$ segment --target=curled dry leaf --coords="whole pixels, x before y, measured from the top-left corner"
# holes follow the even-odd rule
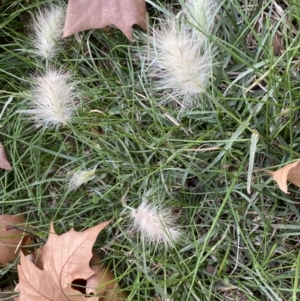
[[[16,229],[6,230],[7,226],[12,225],[17,225],[22,228],[23,225],[25,225],[25,221],[22,216],[5,215],[1,215],[0,218],[0,264],[5,265],[10,262],[14,262],[14,261],[18,256],[20,248],[25,252],[26,250],[25,245],[29,246],[33,243],[28,234],[25,233]]]
[[[7,170],[11,170],[11,165],[7,159],[4,148],[1,142],[0,143],[0,168]]]
[[[117,299],[101,299],[97,296],[86,297],[83,293],[90,294],[83,288],[84,292],[80,289],[76,289],[75,283],[82,283],[82,280],[87,282],[96,274],[95,270],[91,269],[89,264],[92,257],[92,247],[100,231],[110,223],[108,221],[86,230],[82,232],[77,232],[72,229],[67,233],[60,235],[55,234],[53,226],[51,224],[50,232],[47,243],[43,247],[26,257],[21,253],[21,263],[18,267],[19,279],[19,284],[15,290],[20,292],[19,301],[27,300],[50,301],[48,300],[63,301],[71,300],[82,301],[97,301],[101,300],[106,301],[113,301]],[[92,281],[88,286],[95,285],[97,288],[101,284]]]
[[[269,172],[273,177],[273,178],[277,183],[280,189],[284,192],[288,194],[289,193],[287,187],[287,181],[288,181],[299,187],[300,187],[300,161],[296,161],[296,162],[288,164],[282,168],[274,172],[270,171]]]
[[[121,30],[129,40],[133,41],[132,26],[135,24],[139,25],[142,29],[146,30],[146,4],[145,0],[89,0],[88,2],[85,0],[69,0],[64,29],[64,38],[78,32],[90,29],[101,28],[113,24]]]

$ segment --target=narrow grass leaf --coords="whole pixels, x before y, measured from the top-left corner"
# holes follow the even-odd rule
[[[251,136],[251,140],[249,158],[248,168],[247,179],[247,191],[249,195],[251,192],[251,183],[253,170],[255,155],[256,151],[256,147],[259,140],[259,135],[257,131],[255,129],[253,133]]]

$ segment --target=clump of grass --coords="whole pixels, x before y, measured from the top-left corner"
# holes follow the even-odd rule
[[[24,115],[15,112],[28,108],[28,89],[35,69],[43,75],[48,71],[46,63],[33,57],[28,17],[44,6],[44,2],[35,2],[6,0],[0,3],[0,26],[1,141],[13,167],[12,171],[0,171],[1,214],[24,214],[38,236],[46,237],[52,219],[59,234],[74,226],[76,230],[82,230],[102,221],[112,219],[113,223],[98,239],[95,250],[103,252],[103,260],[113,271],[119,283],[129,294],[128,300],[295,300],[299,299],[298,280],[299,257],[298,253],[299,229],[298,188],[290,186],[291,195],[283,195],[276,185],[260,171],[299,158],[300,146],[298,140],[299,100],[299,25],[293,9],[298,4],[291,0],[288,4],[253,1],[248,5],[240,1],[222,1],[210,32],[205,36],[213,47],[218,47],[213,60],[220,63],[212,67],[207,91],[193,96],[201,105],[181,111],[178,119],[178,107],[165,101],[169,91],[157,91],[155,77],[150,79],[134,53],[140,52],[143,41],[136,45],[129,44],[119,31],[106,32],[102,30],[80,33],[78,40],[72,37],[60,49],[61,55],[55,57],[51,67],[71,73],[75,81],[80,83],[80,107],[65,126],[51,128],[37,127]],[[125,227],[124,216],[129,210],[123,207],[125,200],[139,209],[142,197],[164,204],[167,200],[178,217],[177,222],[183,234],[180,242],[170,249],[156,243],[149,247],[141,244],[135,232]],[[184,9],[193,12],[173,1],[159,1],[151,8],[150,25],[158,24],[161,14],[172,15]],[[69,189],[69,174],[80,166],[90,167],[97,166],[94,178],[73,190]],[[251,134],[258,133],[256,148],[252,149],[253,169],[250,195],[247,190]],[[12,287],[18,276],[13,264],[2,270],[3,279],[9,276]],[[193,23],[193,19],[185,19],[183,25],[198,30],[201,26]],[[280,51],[274,52],[274,37],[282,39]],[[54,5],[64,5],[59,0]]]

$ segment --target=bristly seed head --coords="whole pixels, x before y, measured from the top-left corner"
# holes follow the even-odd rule
[[[75,113],[76,107],[74,101],[78,96],[75,89],[75,85],[71,80],[71,75],[68,73],[64,73],[60,71],[50,70],[45,75],[34,78],[34,82],[31,94],[31,103],[30,105],[31,109],[17,111],[20,113],[25,113],[31,115],[31,118],[35,120],[37,124],[41,124],[46,127],[59,126],[68,122],[71,117]]]
[[[217,6],[215,1],[213,0],[187,0],[187,2],[185,6],[186,10],[186,16],[188,20],[193,26],[196,29],[200,29],[200,31],[197,30],[198,34],[202,35],[206,40],[205,34],[209,34],[211,31],[213,26],[214,18],[215,15],[217,10]]]
[[[211,77],[214,52],[208,37],[211,31],[214,18],[212,10],[213,4],[213,0],[189,0],[185,6],[185,10],[183,14],[176,16],[169,16],[162,20],[157,28],[153,29],[152,34],[146,42],[147,46],[141,48],[140,55],[142,64],[145,64],[144,68],[153,79],[153,87],[155,91],[159,92],[162,97],[162,103],[173,101],[180,103],[182,108],[191,108],[197,106],[200,93],[206,92],[208,83]]]
[[[159,244],[161,243],[165,245],[165,247],[170,247],[179,240],[182,235],[181,231],[176,228],[176,219],[172,213],[172,209],[165,207],[159,209],[156,205],[149,203],[147,199],[143,199],[141,205],[136,209],[131,209],[130,215],[133,221],[132,229],[139,232],[143,241],[146,243],[155,244]]]
[[[88,170],[80,170],[74,173],[69,182],[69,190],[75,190],[80,186],[95,178],[95,176],[96,166],[95,168]]]
[[[65,15],[63,9],[57,6],[51,6],[53,7],[43,9],[38,11],[32,22],[33,32],[33,42],[36,54],[43,59],[50,60],[58,53],[58,49],[57,44],[62,40]]]

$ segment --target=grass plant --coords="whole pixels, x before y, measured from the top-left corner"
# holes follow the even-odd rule
[[[225,0],[217,3],[219,7],[213,31],[208,38],[216,49],[211,80],[206,93],[202,94],[197,107],[179,111],[174,102],[162,102],[165,96],[163,91],[157,92],[136,54],[141,46],[139,29],[135,29],[136,42],[131,44],[119,30],[90,30],[66,39],[50,65],[71,72],[80,92],[76,105],[78,109],[66,125],[49,129],[34,123],[27,115],[17,112],[28,109],[28,93],[32,84],[32,75],[47,72],[47,65],[33,56],[30,37],[30,19],[41,8],[52,3],[65,8],[65,1],[43,1],[8,0],[0,2],[0,82],[1,140],[13,168],[10,172],[0,170],[0,214],[23,214],[37,236],[47,238],[50,222],[54,222],[57,233],[64,233],[72,227],[79,231],[111,218],[113,223],[99,236],[96,246],[106,264],[111,267],[120,286],[129,293],[128,300],[165,300],[184,301],[188,300],[299,301],[300,234],[299,189],[289,185],[290,194],[284,194],[263,170],[277,168],[300,157],[299,103],[300,95],[300,21],[298,0],[275,1],[271,0]],[[130,211],[125,207],[138,208],[144,197],[156,207],[169,205],[177,219],[176,226],[183,234],[179,242],[167,249],[159,245],[148,247],[131,229]],[[148,1],[150,27],[155,24],[163,12],[178,11],[185,1]],[[68,189],[70,178],[77,170],[91,170],[97,165],[93,177],[75,190]],[[16,264],[1,269],[1,286],[13,286],[18,282]],[[248,169],[252,170],[250,194],[247,193]],[[256,144],[250,148],[252,134],[258,135]]]

